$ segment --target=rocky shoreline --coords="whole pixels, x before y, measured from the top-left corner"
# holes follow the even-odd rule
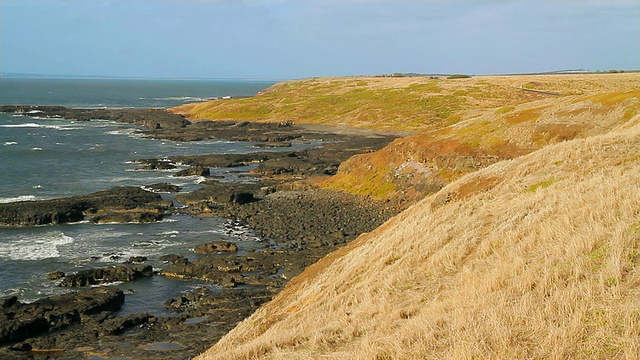
[[[253,229],[263,241],[265,247],[239,252],[233,243],[204,243],[197,249],[201,256],[194,261],[177,255],[167,254],[158,259],[129,259],[126,264],[106,268],[86,269],[74,274],[53,273],[49,277],[63,286],[82,289],[75,293],[43,299],[31,304],[22,304],[17,298],[3,299],[0,315],[0,357],[32,359],[72,359],[89,356],[95,359],[186,359],[201,353],[284,287],[287,281],[324,256],[363,233],[373,230],[400,210],[392,205],[353,195],[318,189],[297,182],[308,178],[335,174],[340,163],[355,154],[377,150],[393,140],[393,136],[351,134],[311,131],[287,122],[276,124],[224,121],[204,121],[192,123],[181,116],[163,110],[149,109],[73,109],[55,106],[0,106],[0,111],[31,116],[81,120],[104,119],[143,125],[144,136],[175,141],[191,141],[216,138],[256,142],[264,149],[289,147],[292,141],[314,141],[324,146],[298,151],[260,151],[248,154],[174,156],[167,159],[135,159],[143,169],[176,169],[176,176],[196,174],[207,177],[210,168],[254,165],[250,174],[255,181],[244,183],[223,183],[210,176],[200,190],[184,194],[171,184],[158,184],[147,190],[177,192],[174,200],[185,206],[176,206],[156,193],[133,187],[118,188],[78,197],[32,202],[0,204],[0,226],[29,226],[89,220],[95,222],[153,222],[171,214],[183,213],[201,216],[227,216]],[[130,281],[147,276],[165,276],[177,278],[205,280],[213,285],[168,299],[164,305],[175,313],[170,317],[157,317],[152,314],[116,315],[126,296],[109,287],[93,287],[116,281]],[[163,262],[163,269],[153,268],[147,261]],[[177,165],[189,165],[188,169],[178,172]],[[108,306],[89,306],[103,303],[110,298]]]

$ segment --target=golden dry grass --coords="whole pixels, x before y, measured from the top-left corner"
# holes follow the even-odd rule
[[[343,163],[336,176],[318,182],[319,186],[372,196],[379,199],[399,199],[407,201],[418,200],[463,175],[501,160],[514,158],[554,143],[606,133],[626,122],[640,112],[640,77],[637,82],[637,89],[628,91],[613,91],[588,95],[557,97],[534,100],[513,106],[502,107],[489,111],[476,108],[475,115],[456,123],[397,140],[378,152],[355,157]]]
[[[391,131],[408,131],[416,134],[395,142],[378,152],[355,157],[341,165],[338,175],[331,178],[310,181],[313,185],[405,203],[415,202],[461,176],[501,160],[517,157],[556,142],[605,133],[640,113],[640,73],[618,74],[491,76],[483,76],[464,79],[431,79],[427,77],[387,78],[316,78],[279,83],[252,98],[189,104],[173,109],[195,121],[202,119],[229,119],[268,122],[292,121],[297,124],[314,124]],[[552,96],[524,91],[524,88],[555,92],[562,96]]]
[[[430,359],[453,358],[637,358],[640,353],[640,120],[637,114],[611,133],[553,144],[525,156],[500,162],[464,176],[411,207],[376,230],[365,235],[306,270],[301,276],[294,278],[278,296],[233,330],[199,359]]]
[[[375,129],[420,131],[431,130],[498,109],[508,109],[519,104],[548,99],[549,96],[522,91],[521,86],[560,93],[564,96],[581,96],[607,92],[637,90],[640,74],[623,74],[575,75],[482,76],[465,79],[431,79],[427,77],[389,78],[363,77],[339,78],[317,78],[291,81],[279,83],[251,98],[213,101],[180,106],[171,110],[185,115],[192,120],[209,119],[214,120],[227,119],[272,122],[292,121],[297,124],[318,124]]]

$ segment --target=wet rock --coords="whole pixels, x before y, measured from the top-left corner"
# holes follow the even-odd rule
[[[166,183],[158,183],[150,185],[145,188],[147,188],[154,192],[169,193],[176,193],[180,191],[181,189],[179,186]]]
[[[210,169],[207,167],[196,166],[194,167],[190,167],[190,168],[179,171],[174,175],[178,177],[187,176],[209,176],[210,174]]]
[[[75,324],[81,323],[83,316],[95,314],[105,311],[114,311],[119,309],[124,302],[124,293],[119,289],[100,287],[76,293],[54,296],[26,304],[16,301],[11,307],[3,307],[0,313],[0,345],[23,340],[40,334],[57,330]]]
[[[176,169],[176,165],[169,160],[161,159],[145,159],[141,160],[136,161],[142,164],[141,170],[171,170]]]
[[[256,144],[257,147],[266,148],[278,148],[291,147],[292,143],[290,142],[276,141],[267,141],[260,143]]]
[[[59,118],[86,121],[97,119],[109,120],[126,123],[139,124],[155,130],[164,129],[180,129],[192,124],[182,116],[160,109],[99,109],[77,108],[68,108],[60,106],[17,105],[1,105],[0,112],[7,113],[12,113],[24,115],[34,111],[38,111],[38,116],[48,118]]]
[[[32,350],[32,346],[30,344],[26,343],[20,343],[10,346],[10,350],[14,351],[23,352],[31,351]]]
[[[258,200],[262,193],[263,184],[244,184],[224,183],[213,180],[203,182],[204,188],[192,192],[187,194],[180,194],[176,196],[176,200],[188,205],[193,206],[202,202],[206,201],[210,208],[218,206],[225,206],[231,204],[237,204],[241,205],[253,202]]]
[[[26,201],[0,204],[0,226],[29,226],[75,222],[83,220],[86,214],[93,214],[99,211],[117,210],[121,211],[137,209],[144,213],[144,209],[151,209],[151,212],[165,211],[169,208],[169,204],[163,201],[160,195],[152,193],[136,187],[117,187],[112,189],[87,195],[60,199],[33,201]]]
[[[153,274],[153,269],[151,265],[144,265],[124,265],[94,269],[83,270],[73,274],[65,276],[60,285],[63,287],[71,287],[95,285],[120,281],[130,281],[144,277],[151,277]]]
[[[216,241],[200,245],[199,245],[194,248],[194,252],[197,254],[201,254],[221,252],[237,252],[238,250],[237,245],[231,242],[221,241]]]
[[[93,216],[90,220],[93,223],[147,223],[156,222],[162,220],[165,215],[164,213],[144,211],[113,211],[109,212],[105,212],[101,214]]]
[[[126,264],[141,263],[142,263],[148,260],[148,258],[144,256],[132,256],[126,261],[125,262]]]
[[[175,254],[171,254],[167,255],[164,255],[159,258],[160,261],[167,262],[171,264],[181,265],[185,265],[189,262],[188,259],[183,256]]]
[[[12,296],[14,297],[11,297],[3,299],[2,300],[0,303],[0,308],[5,309],[3,308],[8,308],[12,306],[17,303],[18,303],[18,297],[16,296]]]
[[[100,326],[99,331],[99,335],[116,335],[121,333],[126,330],[139,325],[146,323],[153,317],[147,313],[141,314],[136,314],[125,317],[118,317],[104,321]]]
[[[58,280],[64,278],[66,274],[64,272],[60,271],[55,271],[46,275],[46,278],[50,280]]]

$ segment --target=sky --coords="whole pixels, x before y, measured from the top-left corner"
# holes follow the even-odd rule
[[[599,70],[622,69],[640,69],[640,0],[360,0],[0,0],[0,73],[23,73],[56,75],[180,78],[289,79],[324,76],[376,75],[402,72],[455,74],[494,74],[527,73],[574,69]]]

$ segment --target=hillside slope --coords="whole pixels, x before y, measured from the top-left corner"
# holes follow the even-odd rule
[[[636,115],[612,133],[568,141],[546,147],[513,160],[502,161],[462,177],[413,206],[374,231],[361,237],[307,269],[273,300],[239,325],[200,359],[245,359],[252,358],[295,359],[318,358],[351,359],[499,358],[636,357],[640,352],[640,155],[640,117]]]
[[[172,109],[196,121],[203,119],[229,119],[268,122],[286,122],[362,128],[377,131],[410,132],[414,135],[398,139],[380,151],[357,156],[342,164],[337,176],[309,181],[311,185],[371,196],[377,199],[391,200],[405,206],[421,199],[461,176],[502,160],[515,158],[553,143],[607,133],[640,112],[640,73],[622,74],[486,76],[466,79],[434,79],[426,77],[386,78],[317,78],[279,83],[252,98],[214,101],[187,105]],[[523,90],[531,89],[561,94],[557,96]]]
[[[553,97],[534,100],[514,106],[500,107],[491,111],[477,111],[476,115],[457,123],[396,140],[377,152],[359,155],[341,164],[337,175],[317,182],[322,187],[369,195],[378,199],[392,199],[411,203],[431,194],[461,176],[502,160],[515,158],[554,143],[607,133],[623,124],[640,112],[640,90],[596,93],[591,95]],[[640,89],[640,76],[636,84]]]

